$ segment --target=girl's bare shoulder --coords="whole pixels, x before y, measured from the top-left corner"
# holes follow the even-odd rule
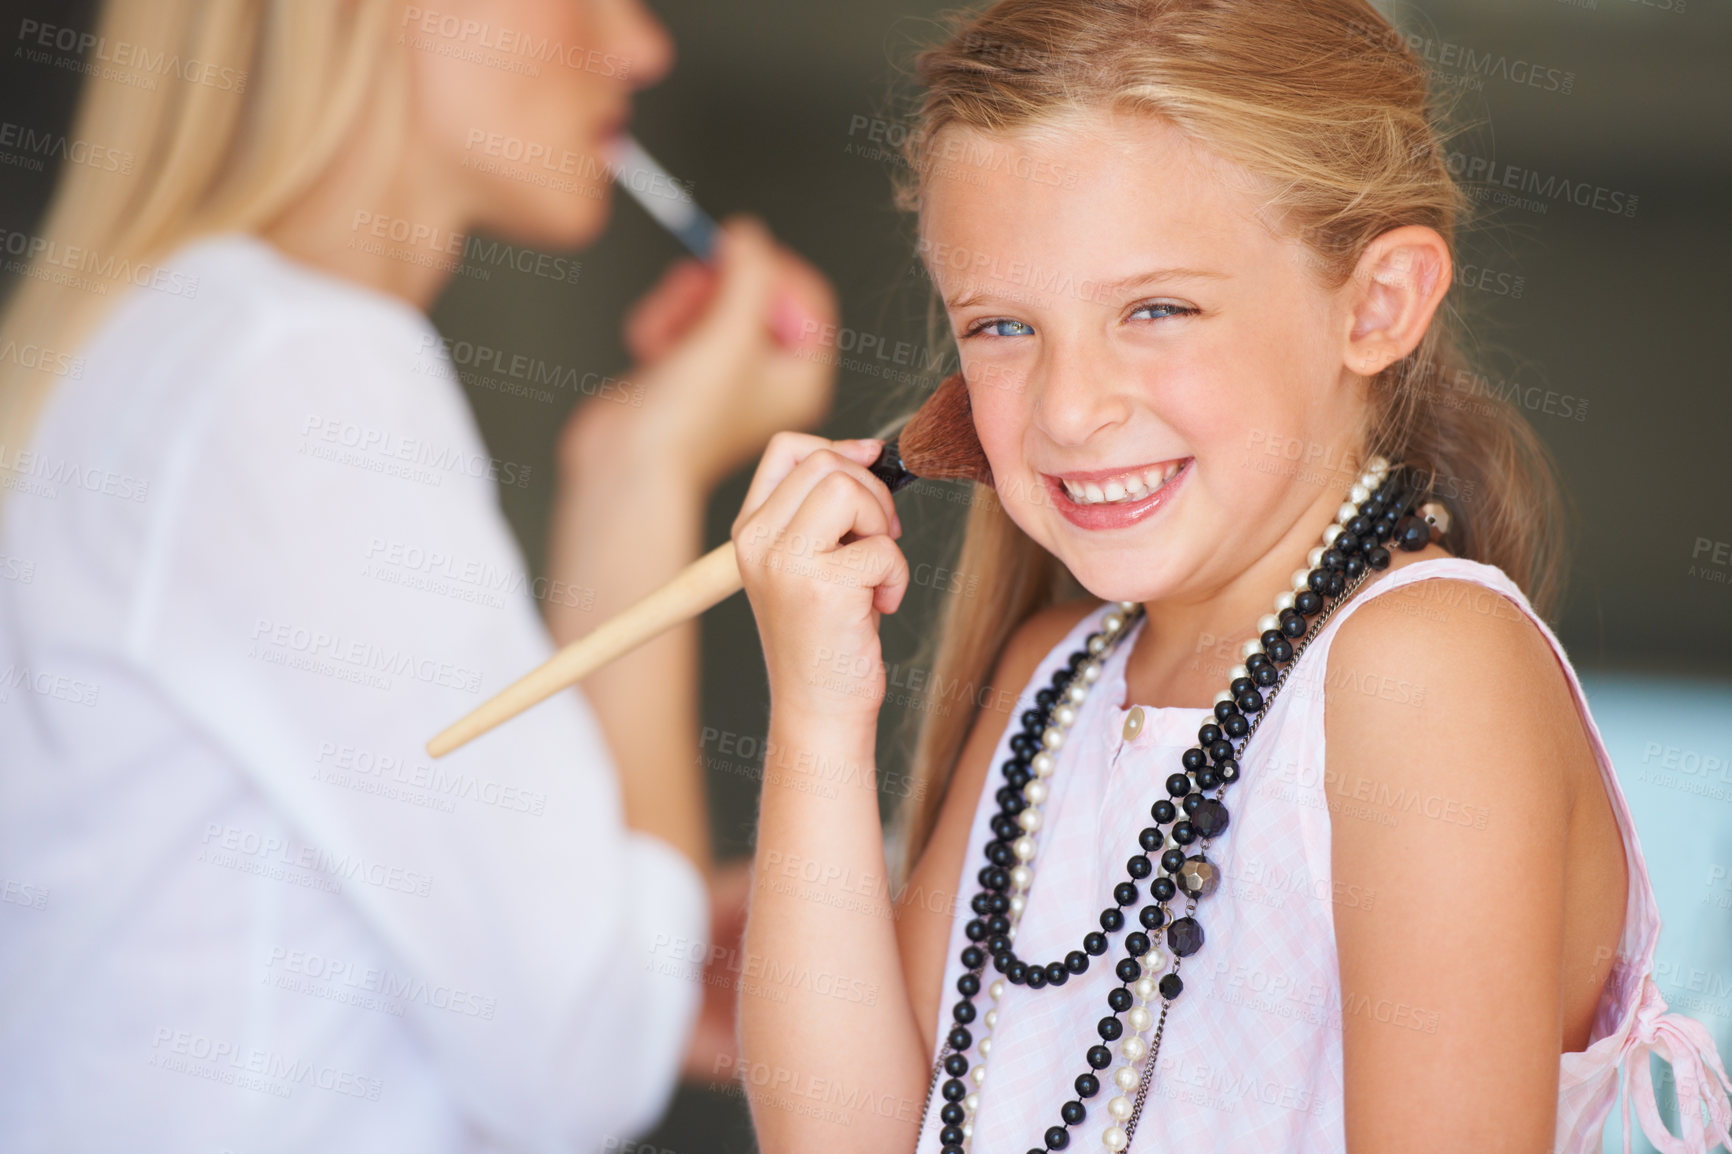
[[[1423,710],[1435,699],[1439,708],[1453,705],[1484,707],[1506,714],[1513,708],[1575,710],[1568,682],[1551,645],[1525,609],[1500,590],[1473,580],[1454,576],[1426,576],[1372,596],[1339,626],[1328,656],[1330,674],[1400,674],[1407,680],[1428,690],[1414,705]]]
[[[1523,793],[1526,804],[1548,813],[1565,813],[1591,759],[1574,693],[1551,644],[1524,609],[1497,589],[1466,578],[1439,576],[1416,579],[1373,597],[1342,622],[1330,647],[1324,678],[1325,722],[1331,764],[1364,756],[1377,762],[1374,772],[1414,788],[1447,788],[1457,793]]]

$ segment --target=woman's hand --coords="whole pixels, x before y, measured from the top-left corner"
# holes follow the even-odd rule
[[[824,278],[773,243],[761,225],[738,219],[719,236],[716,268],[690,262],[676,266],[634,311],[627,325],[627,344],[642,367],[615,396],[598,396],[579,406],[560,437],[558,481],[545,566],[548,588],[575,591],[582,595],[547,599],[543,610],[555,643],[566,646],[677,574],[701,552],[705,501],[715,482],[751,458],[775,430],[819,420],[829,403],[833,372],[819,340],[835,312]],[[665,839],[707,873],[710,853],[697,719],[698,630],[687,621],[588,676],[582,686],[614,756],[627,825]]]
[[[710,904],[709,949],[702,967],[703,998],[682,1067],[684,1080],[711,1085],[731,1083],[738,1067],[737,1010],[739,984],[749,972],[742,947],[751,883],[750,862],[740,861],[719,866],[709,878]]]
[[[889,489],[866,469],[883,446],[876,440],[829,441],[812,435],[783,432],[771,438],[732,530],[742,580],[757,620],[770,681],[772,705],[779,716],[819,722],[872,722],[886,692],[878,631],[879,615],[896,612],[910,581],[906,560],[892,539],[902,532]]]
[[[702,493],[752,457],[774,431],[812,426],[829,410],[835,369],[821,335],[836,322],[834,297],[822,274],[776,243],[759,223],[737,217],[720,230],[714,267],[691,259],[676,263],[628,317],[623,335],[637,363],[619,400],[598,398],[577,408],[559,447],[562,472],[570,478],[599,461],[650,462],[658,472],[675,473]]]

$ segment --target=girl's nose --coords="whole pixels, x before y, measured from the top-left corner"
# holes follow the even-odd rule
[[[1054,358],[1031,374],[1027,385],[1033,392],[1035,425],[1056,444],[1080,445],[1104,430],[1124,421],[1130,413],[1121,391],[1112,387],[1113,374],[1108,366],[1098,365],[1078,357]]]

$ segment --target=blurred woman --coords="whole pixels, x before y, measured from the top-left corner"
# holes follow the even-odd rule
[[[830,371],[799,342],[833,318],[828,286],[748,219],[724,228],[715,265],[677,264],[627,321],[634,371],[549,385],[591,393],[560,432],[553,523],[543,576],[530,576],[498,506],[498,484],[543,485],[525,466],[490,456],[426,309],[465,259],[592,242],[609,213],[608,144],[627,119],[631,95],[670,67],[668,35],[635,0],[453,0],[436,11],[389,0],[130,0],[106,6],[72,138],[124,151],[126,166],[66,165],[0,336],[0,551],[23,577],[0,582],[0,870],[15,895],[0,926],[0,1128],[7,1150],[468,1150],[615,1147],[655,1120],[682,1069],[706,1073],[732,1039],[727,995],[703,979],[712,922],[738,921],[738,886],[715,891],[696,745],[696,629],[679,629],[436,764],[422,752],[429,736],[695,557],[707,492],[779,428],[812,424],[828,407]]]

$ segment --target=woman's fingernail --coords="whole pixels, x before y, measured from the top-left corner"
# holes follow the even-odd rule
[[[893,512],[892,527],[892,534],[893,538],[899,538],[902,533],[902,525],[900,521],[899,514]]]

